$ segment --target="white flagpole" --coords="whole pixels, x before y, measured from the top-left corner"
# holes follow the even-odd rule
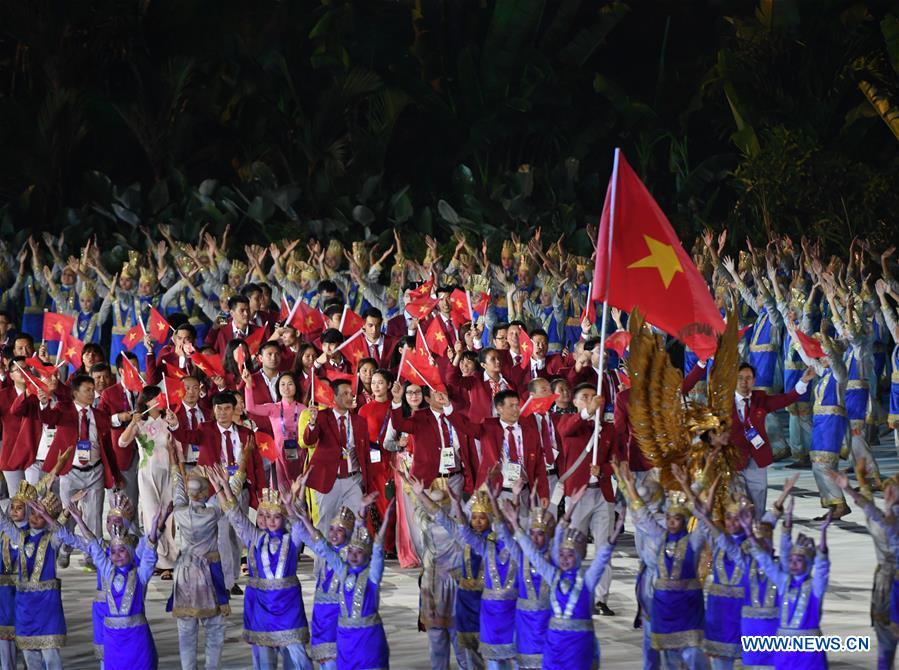
[[[608,303],[609,283],[611,274],[612,254],[612,245],[614,230],[620,148],[616,148],[614,154],[612,180],[610,211],[606,252],[605,297],[603,303],[600,332],[600,348],[598,368],[597,393],[601,395],[604,375],[606,330],[609,307]],[[594,436],[592,456],[592,464],[597,465],[598,447],[601,430],[601,422],[602,408],[596,414],[594,420]],[[592,291],[588,299],[592,300]]]

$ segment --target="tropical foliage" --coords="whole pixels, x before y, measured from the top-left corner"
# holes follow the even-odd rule
[[[573,249],[589,248],[583,226],[599,217],[614,146],[620,146],[685,237],[707,227],[762,237],[766,229],[822,236],[838,248],[858,233],[880,243],[896,235],[892,214],[899,209],[899,11],[896,2],[832,0],[654,0],[557,0],[404,0],[259,0],[99,0],[63,3],[35,0],[4,3],[0,23],[0,213],[4,240],[35,230],[64,230],[75,239],[96,233],[125,247],[138,244],[137,225],[171,222],[190,238],[206,223],[219,233],[229,223],[244,241],[303,234],[357,238],[386,235],[393,226],[415,235],[466,230],[493,240],[542,226],[545,235],[566,236]]]

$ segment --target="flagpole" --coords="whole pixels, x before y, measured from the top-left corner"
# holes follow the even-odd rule
[[[601,396],[605,361],[606,324],[609,310],[608,298],[609,292],[609,283],[611,276],[612,254],[612,245],[614,230],[620,149],[616,147],[613,162],[610,211],[606,252],[605,296],[604,296],[600,330],[600,348],[598,368],[597,394]],[[602,409],[595,413],[594,422],[594,436],[592,456],[592,465],[596,466],[598,458],[598,448],[601,429],[601,421]],[[588,299],[592,299],[592,292]]]

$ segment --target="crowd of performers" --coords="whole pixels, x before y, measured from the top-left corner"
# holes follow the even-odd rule
[[[429,237],[422,261],[406,257],[398,235],[390,248],[297,240],[230,251],[226,235],[182,242],[163,226],[119,268],[105,267],[96,239],[67,257],[63,238],[30,239],[21,251],[0,248],[0,422],[0,464],[7,493],[0,519],[0,667],[14,668],[20,651],[28,668],[59,668],[67,633],[57,568],[68,567],[74,549],[98,576],[92,611],[95,657],[108,669],[158,666],[144,605],[150,578],[171,582],[168,609],[176,619],[182,668],[219,668],[230,599],[243,597],[243,633],[256,668],[387,668],[390,648],[378,611],[385,559],[420,570],[419,630],[426,632],[432,667],[493,668],[592,668],[601,660],[592,615],[615,616],[608,604],[614,547],[629,517],[641,565],[636,589],[645,668],[827,667],[824,653],[744,651],[740,635],[819,635],[828,577],[827,526],[851,512],[846,496],[865,514],[879,562],[871,599],[879,668],[893,667],[899,621],[897,479],[882,478],[870,446],[888,426],[899,444],[899,283],[893,279],[893,248],[877,254],[865,241],[853,240],[847,258],[825,258],[818,243],[778,238],[725,257],[726,236],[702,235],[691,251],[728,323],[714,356],[706,361],[643,321],[637,309],[601,322],[589,297],[593,260],[534,239],[506,241],[496,264],[459,234],[447,254]],[[792,477],[769,509],[766,468],[783,458],[814,475],[823,508],[819,539],[792,535]],[[315,556],[314,583],[301,583],[296,569],[303,553]],[[787,432],[775,412],[789,412]]]

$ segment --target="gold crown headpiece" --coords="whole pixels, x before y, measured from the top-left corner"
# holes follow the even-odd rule
[[[286,512],[278,490],[271,488],[263,488],[261,496],[257,506],[257,510],[271,513],[286,514]]]
[[[514,259],[515,247],[513,243],[510,239],[505,239],[503,243],[501,251],[501,257],[504,259]]]
[[[369,257],[364,243],[362,242],[356,241],[352,243],[352,256],[354,261],[359,268],[364,271],[367,271],[369,263]]]
[[[529,516],[529,530],[546,531],[553,526],[555,522],[553,515],[547,509],[540,506],[536,506],[531,508]]]
[[[139,275],[140,259],[140,254],[135,250],[128,250],[128,260],[123,266],[121,272],[122,276],[133,279],[137,279]]]
[[[352,533],[355,527],[356,515],[349,507],[343,506],[338,513],[330,522],[329,526],[341,527],[348,533]]]
[[[555,295],[558,290],[560,283],[557,279],[551,276],[549,276],[544,278],[542,287],[542,291]]]
[[[133,553],[137,546],[138,542],[138,537],[123,526],[113,525],[110,530],[110,547],[115,546],[123,546],[127,548]]]
[[[580,530],[572,526],[565,530],[564,536],[560,545],[560,549],[575,550],[582,558],[585,554],[587,537]]]
[[[97,295],[95,288],[92,282],[85,282],[82,287],[79,296],[82,300],[92,301],[96,299]]]
[[[800,533],[793,544],[790,550],[790,555],[799,555],[803,556],[807,559],[813,559],[816,553],[815,543],[813,539],[801,533]]]
[[[745,496],[741,495],[732,495],[727,498],[725,505],[725,513],[737,516],[744,509],[754,509],[751,500]]]
[[[49,516],[56,519],[62,512],[63,507],[60,500],[52,491],[48,491],[40,500]]]
[[[10,501],[26,504],[33,500],[37,500],[37,490],[33,485],[26,481],[22,480],[17,491]]]
[[[491,516],[492,514],[492,506],[487,493],[485,489],[480,489],[475,492],[475,496],[473,497],[471,509],[472,514],[477,513],[482,513]]]
[[[664,492],[660,484],[653,477],[646,477],[637,486],[637,491],[642,501],[647,504],[657,504],[661,503],[664,497]]]
[[[325,252],[325,258],[342,258],[344,250],[342,243],[339,240],[331,238]]]
[[[139,284],[145,284],[154,285],[158,282],[157,274],[151,267],[141,266],[139,273]]]
[[[366,527],[363,525],[355,528],[349,541],[346,546],[361,549],[367,553],[371,553],[372,543],[372,536]]]
[[[123,492],[120,491],[113,494],[110,507],[107,516],[118,516],[131,522],[134,517],[134,508],[128,496]]]
[[[248,270],[247,264],[242,261],[238,260],[234,260],[231,265],[228,272],[229,277],[237,276],[241,278],[245,276]]]
[[[450,498],[447,492],[447,479],[442,477],[435,477],[430,486],[427,492],[428,497],[434,502],[442,506],[447,504],[450,502]]]
[[[666,509],[666,514],[671,515],[683,515],[685,518],[691,516],[691,512],[687,505],[687,495],[682,491],[676,490],[668,491]]]

